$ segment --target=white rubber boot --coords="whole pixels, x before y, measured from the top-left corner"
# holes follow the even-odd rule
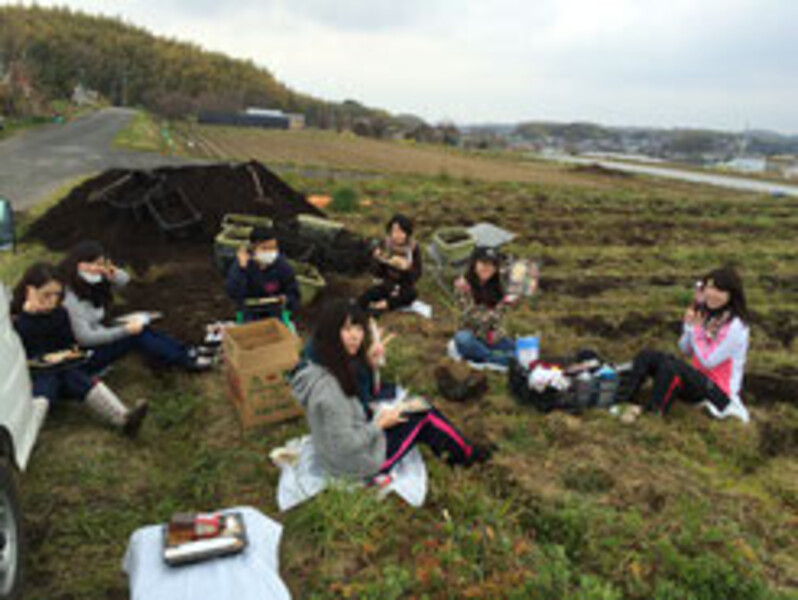
[[[88,407],[104,420],[121,429],[126,436],[135,437],[148,410],[148,405],[146,401],[140,400],[132,410],[127,408],[115,393],[103,383],[98,383],[88,393],[85,400]]]

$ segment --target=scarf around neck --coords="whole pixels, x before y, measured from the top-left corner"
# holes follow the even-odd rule
[[[732,316],[728,308],[725,307],[714,311],[707,309],[707,313],[701,327],[705,335],[709,339],[716,339],[722,328],[732,320]]]

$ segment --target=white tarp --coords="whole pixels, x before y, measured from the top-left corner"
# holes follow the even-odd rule
[[[499,248],[515,239],[517,235],[490,223],[482,222],[468,228],[468,232],[475,238],[477,247],[484,247]]]
[[[130,578],[130,600],[290,600],[291,594],[279,576],[279,547],[283,526],[252,507],[239,507],[220,512],[240,512],[244,519],[249,545],[239,554],[189,565],[169,567],[162,556],[164,525],[147,526],[132,533],[122,567]]]
[[[415,300],[410,306],[400,309],[400,312],[414,313],[422,317],[427,319],[431,319],[433,315],[433,308],[431,305],[419,300]]]
[[[310,435],[290,440],[284,447],[299,455],[296,464],[280,464],[281,474],[278,486],[277,503],[280,511],[286,511],[308,500],[321,492],[335,480],[327,475],[317,459]],[[426,497],[428,486],[427,470],[421,454],[417,448],[413,448],[390,472],[390,479],[380,491],[381,495],[394,492],[412,506],[419,507],[423,505]],[[353,487],[358,487],[362,484],[348,483]]]
[[[284,447],[273,453],[273,460],[281,470],[277,494],[277,503],[280,511],[287,511],[313,497],[337,479],[329,477],[317,459],[310,435],[290,440]],[[428,476],[423,457],[418,448],[413,447],[391,470],[388,476],[380,476],[380,494],[385,495],[394,492],[413,507],[423,507],[428,488]],[[407,390],[401,387],[396,390],[396,397],[379,403],[390,405],[407,397]],[[296,458],[296,460],[286,461],[274,458],[281,451]],[[340,480],[343,485],[355,488],[364,484]]]

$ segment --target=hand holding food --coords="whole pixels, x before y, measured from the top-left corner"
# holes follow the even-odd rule
[[[462,292],[467,292],[471,289],[465,277],[459,277],[455,282],[455,288]]]
[[[81,352],[76,349],[66,349],[60,351],[49,353],[42,356],[42,361],[48,364],[58,364],[67,360],[71,360],[81,357]]]
[[[686,309],[684,317],[684,323],[691,326],[694,325],[699,324],[701,320],[701,315],[692,305]]]
[[[387,429],[402,423],[406,421],[406,419],[401,413],[401,407],[384,407],[376,414],[375,421],[376,425],[381,429]]]
[[[405,258],[398,256],[394,256],[389,259],[388,263],[395,268],[401,270],[408,270],[410,267],[410,261]]]
[[[132,335],[139,335],[147,325],[147,319],[140,317],[136,318],[133,318],[128,321],[125,326],[126,330]]]

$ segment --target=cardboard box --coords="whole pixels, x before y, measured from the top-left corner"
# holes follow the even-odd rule
[[[278,319],[269,319],[226,329],[223,341],[228,390],[231,400],[237,408],[242,425],[246,428],[264,424],[277,423],[303,415],[303,410],[292,394],[284,373],[295,367],[299,359],[301,340]]]

